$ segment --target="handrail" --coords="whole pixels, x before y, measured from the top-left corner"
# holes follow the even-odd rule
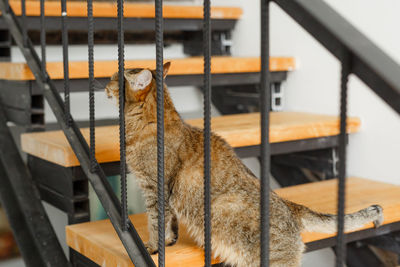
[[[398,113],[400,113],[400,66],[391,58],[351,24],[326,3],[320,0],[272,0],[297,22],[337,58],[341,61],[345,54],[349,53],[352,59],[351,66],[352,64],[351,72],[356,75],[365,83],[381,98]]]

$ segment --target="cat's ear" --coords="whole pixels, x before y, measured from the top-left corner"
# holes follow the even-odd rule
[[[164,64],[163,67],[163,75],[164,79],[165,79],[169,71],[171,64],[171,62],[168,62]]]
[[[135,91],[139,91],[144,89],[147,87],[148,87],[152,80],[152,74],[149,70],[145,69],[136,74],[130,75],[125,75],[126,80],[129,82],[130,88],[131,90]]]

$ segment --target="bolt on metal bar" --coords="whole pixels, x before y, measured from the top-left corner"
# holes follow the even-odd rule
[[[269,210],[270,188],[269,176],[270,168],[270,157],[271,153],[269,141],[269,114],[271,102],[270,99],[269,62],[269,0],[261,0],[261,80],[260,89],[261,99],[260,103],[261,127],[261,184],[260,211],[261,225],[260,223],[261,231],[261,244],[260,248],[261,250],[260,257],[261,266],[265,267],[269,266]]]
[[[118,7],[118,56],[119,98],[119,126],[120,148],[120,164],[121,186],[121,209],[122,213],[121,216],[122,220],[121,223],[123,231],[126,231],[128,226],[128,220],[127,193],[127,177],[126,156],[125,133],[125,120],[124,116],[125,102],[125,90],[124,67],[124,35],[123,20],[124,0],[118,0],[117,9]]]
[[[91,171],[94,172],[96,167],[95,154],[95,106],[94,83],[94,32],[93,9],[93,0],[87,0],[88,29],[88,59],[89,81],[89,109],[90,131],[90,151]]]
[[[157,167],[158,173],[157,181],[158,203],[158,266],[161,267],[165,266],[165,209],[164,200],[165,202],[164,193],[164,84],[163,77],[164,79],[163,70],[163,18],[163,0],[155,0],[155,20],[156,54],[156,75],[157,97]]]
[[[45,0],[40,0],[40,34],[41,54],[41,65],[43,76],[46,76],[46,39],[45,20]]]
[[[344,266],[346,259],[346,242],[344,232],[344,228],[345,220],[344,222],[345,212],[345,202],[346,168],[346,132],[347,125],[346,121],[347,117],[347,95],[348,91],[347,88],[348,78],[350,74],[351,70],[351,57],[348,52],[344,52],[342,60],[341,78],[340,99],[340,123],[339,146],[338,150],[339,152],[339,174],[338,197],[338,228],[336,252],[336,267],[340,267]]]
[[[211,194],[211,147],[210,143],[211,133],[211,64],[211,41],[210,4],[211,6],[210,0],[204,0],[203,14],[204,12],[203,21],[203,41],[204,63],[204,115],[204,192],[204,238],[205,260],[205,267],[211,267],[211,200],[210,202]]]
[[[21,22],[22,26],[23,40],[23,44],[25,48],[27,45],[27,31],[26,14],[26,2],[25,0],[21,0]]]
[[[65,115],[66,115],[65,119],[68,126],[70,126],[71,115],[70,112],[70,96],[69,73],[69,65],[68,44],[68,40],[67,17],[67,11],[66,0],[61,0],[61,22],[62,38],[63,54],[63,58],[64,80],[64,101]]]

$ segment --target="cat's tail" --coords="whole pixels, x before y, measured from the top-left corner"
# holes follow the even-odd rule
[[[335,233],[337,230],[337,215],[319,213],[312,210],[304,206],[293,203],[289,203],[288,205],[292,210],[293,212],[298,214],[300,218],[305,231],[312,232],[331,233]],[[377,227],[381,225],[383,221],[383,210],[381,206],[377,205],[372,205],[372,206],[350,214],[345,214],[345,231],[353,231],[360,228],[366,224],[372,222],[374,223],[375,227]]]

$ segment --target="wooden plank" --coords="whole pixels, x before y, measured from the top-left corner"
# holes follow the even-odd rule
[[[212,68],[211,70],[213,74],[234,73],[251,73],[260,71],[260,58],[256,57],[241,57],[217,56],[212,58]],[[169,73],[169,75],[189,75],[202,74],[204,70],[202,57],[191,57],[187,58],[164,60],[172,63]],[[26,63],[0,62],[0,67],[3,71],[0,74],[0,79],[7,80],[35,80],[34,76]],[[111,77],[118,69],[118,61],[96,61],[94,64],[94,74],[96,78]],[[290,57],[272,57],[270,60],[270,67],[271,71],[292,71],[295,67],[295,59]],[[88,61],[76,61],[74,62],[69,62],[69,71],[70,79],[84,79],[88,78]],[[52,79],[63,79],[63,62],[47,62],[47,71]],[[155,69],[155,60],[125,60],[125,68],[146,68]]]
[[[78,252],[82,254],[101,266],[115,266],[124,267],[133,266],[126,251],[113,228],[109,220],[98,221],[72,225],[66,227],[66,241],[69,246]],[[197,247],[194,241],[189,236],[184,226],[180,224],[178,242],[173,246],[166,247],[166,266],[175,267],[185,267],[189,266],[194,267],[204,265],[204,254],[203,249]],[[139,214],[135,215],[131,215],[130,218],[141,238],[146,243],[148,239],[147,220],[146,214]],[[158,263],[158,255],[152,255],[153,260]],[[213,264],[219,261],[213,258]]]
[[[66,228],[66,239],[69,246],[98,264],[102,266],[133,266],[130,261],[126,252],[116,234],[109,220],[92,222],[68,226]],[[387,224],[400,221],[400,186],[383,183],[360,178],[348,178],[347,188],[346,212],[353,212],[373,204],[378,204],[383,207],[385,220],[383,224]],[[276,190],[279,195],[294,202],[304,204],[314,210],[330,213],[335,213],[336,209],[337,179],[284,188]],[[181,225],[178,243],[174,246],[166,248],[166,266],[203,266],[203,251],[195,245],[193,241],[188,235],[183,225]],[[145,214],[131,215],[131,219],[141,237],[145,242],[148,238],[147,219]],[[302,233],[304,243],[320,240],[334,235],[314,233]],[[369,224],[361,229],[372,228],[373,224]],[[153,259],[157,262],[157,255],[152,255]]]
[[[164,18],[173,19],[203,19],[203,6],[185,5],[179,5],[165,4],[163,8],[163,14]],[[135,18],[155,18],[155,9],[154,4],[148,3],[136,3],[126,2],[124,5],[124,17]],[[236,20],[240,18],[243,12],[240,7],[224,6],[213,6],[211,9],[211,19],[232,19]],[[117,17],[117,3],[112,1],[102,2],[94,1],[93,6],[93,17]],[[68,16],[73,17],[87,17],[87,3],[84,1],[68,1],[67,6]],[[45,16],[61,16],[61,5],[59,1],[46,1],[45,10]],[[26,1],[26,12],[27,16],[40,16],[40,1]],[[21,15],[21,1],[10,1],[10,5],[17,16]]]
[[[289,112],[271,112],[270,139],[272,143],[306,139],[337,135],[339,132],[339,120],[337,116],[321,115],[307,113]],[[67,167],[78,166],[79,162],[66,139],[64,135],[61,131],[48,131],[50,132],[30,133],[26,133],[21,136],[22,150],[27,153],[54,163]],[[260,145],[260,118],[259,113],[228,115],[212,118],[212,130],[226,140],[232,147],[240,147],[256,145]],[[96,159],[101,163],[119,161],[119,143],[118,126],[105,126],[96,128]],[[360,127],[360,119],[352,117],[348,119],[348,132],[353,133],[358,131]],[[203,124],[202,119],[186,120],[191,125],[196,126],[201,128]],[[80,130],[88,141],[89,133],[88,127]]]

